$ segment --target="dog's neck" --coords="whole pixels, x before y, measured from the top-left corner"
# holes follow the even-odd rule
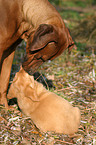
[[[24,16],[23,16],[25,20],[26,20],[34,27],[39,27],[37,26],[43,23],[41,22],[45,23],[48,21],[46,20],[48,20],[56,15],[58,15],[57,11],[55,9],[48,1],[49,0],[23,0],[22,4],[22,8]],[[30,2],[30,6],[29,4]]]

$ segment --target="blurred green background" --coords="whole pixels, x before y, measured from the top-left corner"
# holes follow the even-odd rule
[[[96,0],[56,0],[52,1],[54,0],[49,0],[49,2],[51,2],[53,4],[61,6],[61,5],[66,6],[78,6],[76,5],[83,7],[85,7],[91,5],[91,6],[95,4],[96,6]]]
[[[77,45],[79,50],[83,49],[82,48],[82,46],[84,51],[87,48],[92,47],[94,50],[96,55],[96,0],[53,0],[49,0],[56,8],[60,14],[62,18],[63,18],[66,25],[70,30],[72,36]]]

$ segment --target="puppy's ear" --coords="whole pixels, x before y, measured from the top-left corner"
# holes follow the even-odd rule
[[[27,86],[27,87],[24,94],[26,94],[24,95],[32,100],[32,101],[37,102],[39,101],[38,97],[36,93],[36,90],[32,88],[29,86]]]
[[[34,53],[35,52],[43,48],[44,48],[51,42],[57,43],[58,41],[58,36],[57,32],[53,26],[51,25],[45,24],[41,24],[38,28],[34,35],[33,40],[30,46],[30,51]]]
[[[26,85],[25,94],[25,96],[29,98],[33,101],[35,102],[39,101],[38,97],[36,93],[35,83],[34,78],[33,76],[29,75],[30,83],[27,87]]]
[[[30,75],[29,76],[30,80],[31,84],[30,82],[30,87],[33,89],[35,89],[34,86],[35,88],[35,84],[34,77]]]

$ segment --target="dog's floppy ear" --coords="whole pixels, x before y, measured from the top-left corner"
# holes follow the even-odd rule
[[[39,26],[37,30],[34,35],[33,40],[30,46],[30,51],[32,52],[37,51],[41,49],[46,47],[48,44],[48,43],[53,42],[57,43],[58,39],[58,35],[57,32],[53,26],[48,24],[43,24],[39,25]]]

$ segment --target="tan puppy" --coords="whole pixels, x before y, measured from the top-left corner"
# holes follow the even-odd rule
[[[35,124],[40,130],[45,132],[48,131],[53,131],[57,133],[62,133],[71,135],[78,131],[78,129],[80,122],[80,112],[78,108],[76,107],[72,107],[72,106],[68,101],[45,89],[42,84],[41,84],[34,80],[33,76],[28,75],[25,71],[21,68],[19,72],[17,72],[12,84],[11,85],[9,90],[8,97],[10,99],[14,97],[16,97],[18,102],[18,104],[23,113],[28,116],[31,117],[32,120]]]

